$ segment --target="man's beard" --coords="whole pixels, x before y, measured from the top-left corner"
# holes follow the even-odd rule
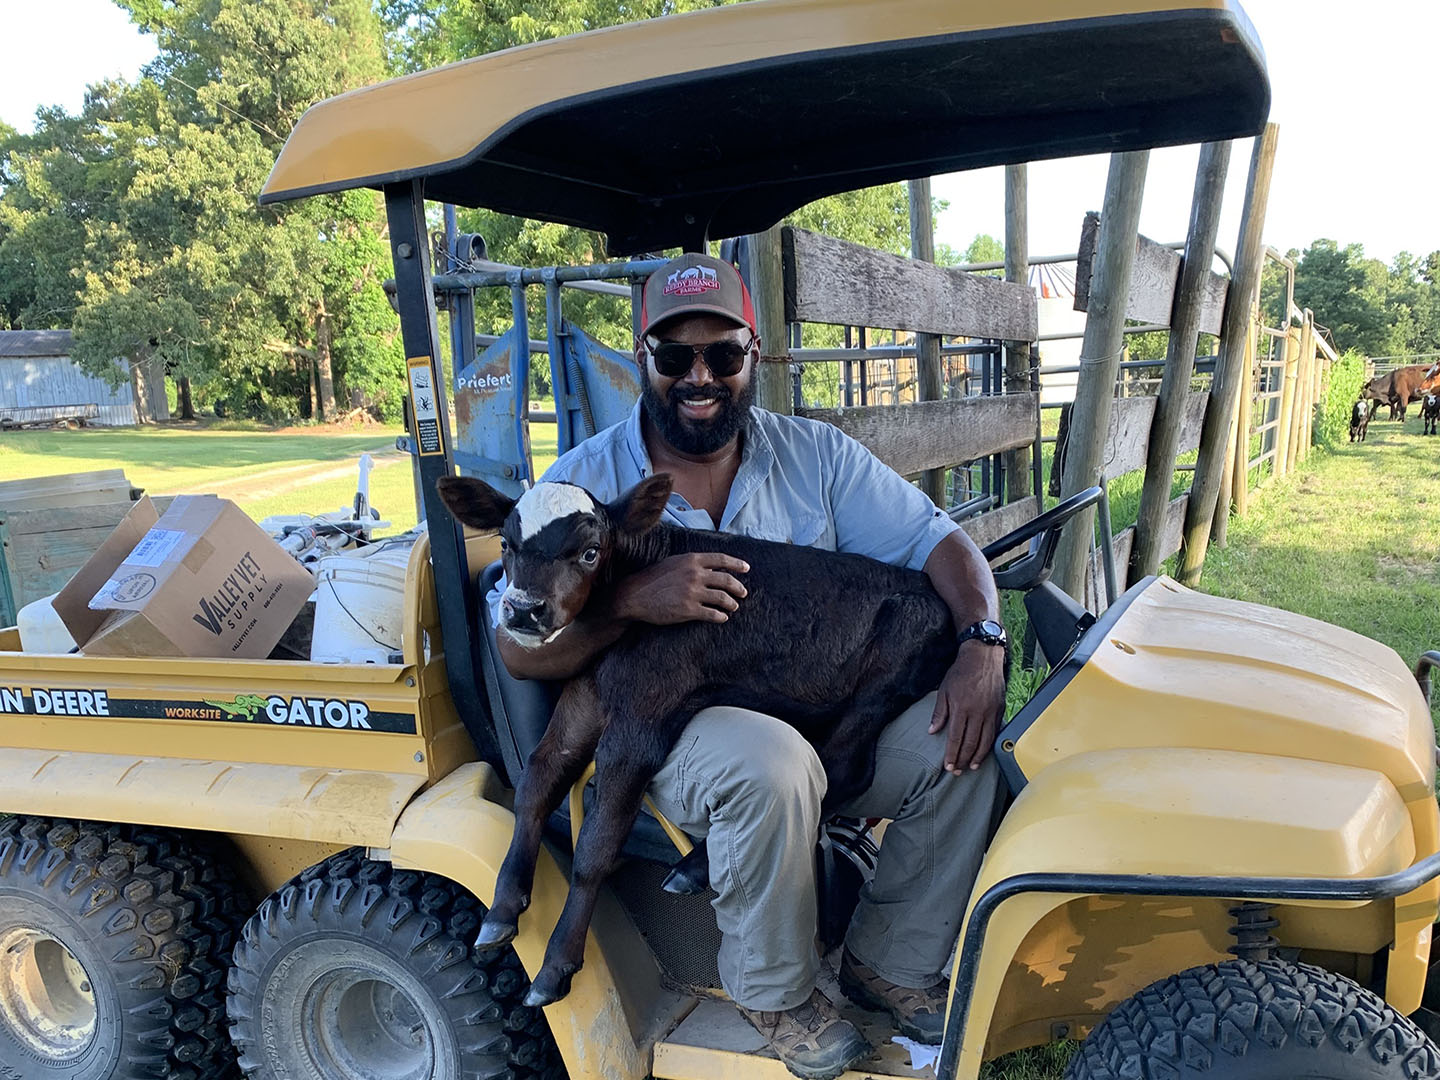
[[[747,382],[737,399],[724,384],[715,383],[699,388],[674,383],[663,398],[647,376],[642,393],[642,398],[646,412],[663,438],[676,450],[684,454],[705,455],[720,450],[736,437],[754,402],[755,386],[753,379]],[[715,398],[719,409],[713,418],[698,423],[681,417],[679,401]]]

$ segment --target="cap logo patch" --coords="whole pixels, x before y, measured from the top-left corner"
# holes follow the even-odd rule
[[[667,278],[662,295],[690,296],[699,295],[712,290],[718,290],[720,285],[716,271],[712,268],[703,266],[694,266],[670,273]]]

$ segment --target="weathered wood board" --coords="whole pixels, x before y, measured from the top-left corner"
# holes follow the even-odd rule
[[[782,233],[786,320],[914,331],[943,335],[1033,341],[1039,331],[1035,293],[1027,286],[909,259],[788,226]]]
[[[91,506],[111,502],[128,504],[136,495],[122,468],[31,478],[0,482],[0,510],[40,509],[67,506]]]
[[[1141,236],[1137,240],[1137,252],[1124,317],[1141,322],[1169,326],[1182,260],[1181,253]],[[1077,261],[1074,310],[1087,312],[1094,257],[1098,238],[1099,216],[1092,211],[1085,216]],[[1219,335],[1229,279],[1212,271],[1205,278],[1199,325],[1200,332]]]
[[[1034,443],[1036,435],[1037,394],[1022,394],[948,399],[889,406],[876,406],[800,411],[799,415],[831,423],[867,447],[895,471],[908,476],[929,469],[947,467]]]
[[[90,558],[134,505],[128,501],[86,506],[54,506],[41,509],[15,509],[0,505],[0,627],[13,624],[20,608],[63,587],[78,568]],[[154,498],[157,511],[163,512],[171,498]]]
[[[1156,408],[1156,399],[1151,396],[1118,399],[1113,406],[1109,434],[1102,456],[1102,471],[1111,478],[1145,467],[1149,440]],[[1178,450],[1181,454],[1197,449],[1209,395],[1205,392],[1192,392],[1187,395]]]
[[[1038,516],[1039,511],[1036,498],[1028,497],[960,522],[961,527],[979,547],[985,547]],[[1018,548],[1001,553],[992,561],[992,565],[1000,564],[1018,552]]]

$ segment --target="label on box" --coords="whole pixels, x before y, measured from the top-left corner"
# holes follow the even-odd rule
[[[156,567],[161,565],[186,535],[183,531],[152,528],[146,533],[124,561],[128,565],[151,567]]]
[[[440,430],[436,391],[433,381],[433,372],[430,356],[408,358],[407,363],[411,403],[414,420],[414,433],[419,453],[423,455],[443,454],[444,450]]]

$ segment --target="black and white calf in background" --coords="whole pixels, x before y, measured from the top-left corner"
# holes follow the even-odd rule
[[[1427,435],[1437,434],[1437,421],[1440,421],[1440,391],[1432,391],[1425,395],[1422,402],[1422,417],[1423,433]]]
[[[1349,431],[1350,442],[1365,441],[1369,422],[1378,402],[1373,402],[1362,394],[1361,398],[1354,403],[1350,420]]]
[[[644,792],[692,717],[705,707],[720,704],[762,710],[791,724],[815,747],[829,783],[821,814],[865,790],[872,780],[875,740],[887,723],[938,685],[956,656],[957,638],[952,616],[924,573],[849,554],[658,524],[672,488],[669,475],[649,476],[612,503],[601,503],[575,484],[541,482],[514,501],[477,480],[451,477],[438,482],[443,502],[460,521],[477,529],[500,529],[508,587],[501,603],[500,632],[529,648],[553,641],[590,607],[601,612],[619,581],[670,556],[690,552],[722,552],[744,562],[746,601],[724,621],[632,626],[584,673],[567,681],[545,734],[527,763],[516,787],[516,828],[477,945],[483,948],[510,942],[529,900],[544,823],[593,758],[596,765],[596,803],[579,832],[568,898],[527,1001],[547,1004],[565,995],[580,964],[599,886],[612,869],[640,809]]]

